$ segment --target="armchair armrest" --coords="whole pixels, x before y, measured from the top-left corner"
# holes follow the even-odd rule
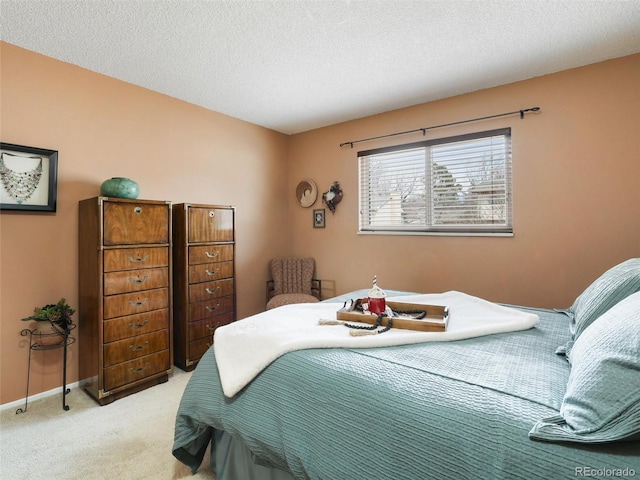
[[[315,296],[318,300],[322,300],[322,289],[321,280],[317,279],[312,279],[312,287],[311,285],[312,295]]]
[[[274,295],[274,280],[268,280],[266,283],[266,301],[268,304],[268,302]]]

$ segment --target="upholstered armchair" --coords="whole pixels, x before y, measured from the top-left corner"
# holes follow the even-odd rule
[[[315,260],[312,258],[299,258],[288,257],[284,258],[276,258],[271,260],[269,266],[272,278],[267,283],[266,288],[267,310],[280,306],[288,304],[301,303],[309,303],[318,302],[321,298],[321,281],[314,278],[315,266]]]

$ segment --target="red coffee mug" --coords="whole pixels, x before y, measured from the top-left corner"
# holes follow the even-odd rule
[[[380,298],[374,298],[368,297],[368,307],[369,311],[377,315],[385,312],[386,308],[386,302],[384,297]]]

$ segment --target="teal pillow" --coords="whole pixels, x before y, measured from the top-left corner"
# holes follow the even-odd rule
[[[573,316],[572,325],[572,340],[576,340],[588,326],[612,307],[625,298],[634,293],[640,291],[640,258],[633,258],[611,268],[594,281],[575,301],[568,313]]]
[[[574,343],[568,354],[572,366],[564,398],[558,415],[538,421],[529,433],[530,438],[539,440],[590,443],[600,443],[640,439],[640,291],[629,296],[610,309],[587,328]]]

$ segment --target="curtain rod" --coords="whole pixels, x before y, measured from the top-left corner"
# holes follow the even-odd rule
[[[342,147],[349,145],[353,149],[354,144],[378,139],[383,138],[407,134],[411,133],[422,132],[423,136],[426,135],[426,131],[439,128],[456,125],[495,118],[512,115],[519,114],[521,119],[523,119],[525,113],[532,112],[536,112],[540,111],[540,107],[533,107],[531,108],[523,109],[511,112],[493,115],[455,122],[433,126],[389,134],[341,143],[339,146]]]

